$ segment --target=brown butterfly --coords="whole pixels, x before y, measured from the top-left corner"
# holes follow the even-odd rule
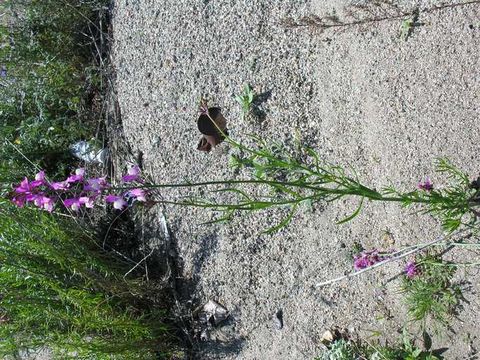
[[[201,110],[201,114],[198,119],[197,124],[199,130],[203,135],[197,147],[197,150],[209,152],[214,147],[222,142],[228,134],[228,131],[226,125],[226,120],[222,114],[220,108],[216,107],[207,108],[206,106],[202,106]]]

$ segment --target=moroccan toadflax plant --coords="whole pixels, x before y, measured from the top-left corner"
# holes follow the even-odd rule
[[[53,210],[54,201],[77,211],[83,205],[88,208],[100,200],[112,204],[117,209],[121,209],[135,201],[146,202],[148,189],[161,188],[193,188],[200,187],[212,189],[212,195],[220,192],[233,194],[235,198],[231,202],[225,203],[210,199],[194,197],[171,199],[151,199],[149,203],[161,203],[215,209],[223,215],[220,220],[229,219],[237,212],[242,211],[252,212],[274,207],[289,207],[289,214],[281,223],[267,231],[274,231],[288,224],[297,211],[299,206],[306,203],[330,202],[347,197],[355,197],[359,199],[358,207],[352,214],[338,223],[343,223],[352,219],[360,213],[365,200],[389,202],[397,202],[406,207],[417,206],[416,210],[422,213],[434,215],[440,219],[445,230],[451,233],[462,225],[470,227],[476,224],[479,215],[478,208],[480,204],[480,180],[470,181],[469,177],[443,158],[437,161],[437,172],[447,174],[451,181],[450,185],[444,188],[438,188],[428,179],[418,184],[417,188],[407,192],[401,192],[392,187],[388,187],[378,190],[362,184],[353,170],[349,172],[339,166],[322,163],[318,154],[307,146],[302,149],[303,156],[294,156],[283,150],[280,144],[268,144],[262,139],[255,137],[256,147],[247,147],[224,134],[226,141],[239,153],[231,158],[231,166],[251,169],[251,177],[246,179],[197,182],[187,182],[175,184],[149,184],[140,178],[138,166],[131,167],[122,179],[123,183],[121,187],[111,187],[104,178],[96,179],[87,179],[82,168],[63,181],[59,182],[50,182],[46,180],[44,172],[39,172],[34,180],[30,181],[26,178],[16,186],[10,196],[13,202],[19,206],[30,202],[49,211]],[[258,195],[260,188],[262,195]]]

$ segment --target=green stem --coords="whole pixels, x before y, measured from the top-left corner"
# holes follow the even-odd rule
[[[422,263],[434,266],[454,267],[458,267],[463,266],[467,267],[474,266],[479,266],[480,264],[480,262],[464,263],[442,263],[436,262],[426,261]]]

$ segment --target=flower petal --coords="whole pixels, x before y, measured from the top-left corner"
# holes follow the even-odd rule
[[[121,210],[128,205],[126,201],[122,198],[120,198],[113,202],[113,207],[116,209]]]

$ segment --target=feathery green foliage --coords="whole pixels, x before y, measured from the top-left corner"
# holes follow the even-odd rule
[[[228,142],[237,152],[231,156],[230,165],[236,168],[250,169],[251,178],[243,180],[227,180],[198,183],[148,185],[145,187],[159,187],[168,188],[179,187],[214,186],[213,193],[224,192],[234,195],[235,200],[225,203],[207,199],[193,197],[180,201],[162,201],[166,203],[215,209],[222,214],[220,220],[230,219],[237,211],[253,212],[275,207],[283,207],[288,209],[288,214],[281,223],[266,231],[274,231],[288,224],[299,209],[299,205],[323,202],[330,202],[349,197],[358,198],[358,205],[355,211],[337,223],[343,223],[351,220],[359,215],[365,201],[397,202],[406,207],[414,207],[417,211],[438,217],[446,231],[452,232],[462,226],[474,226],[477,221],[477,209],[480,205],[480,190],[472,185],[467,176],[445,159],[439,159],[437,163],[437,171],[448,175],[451,181],[449,185],[443,188],[424,190],[416,188],[407,192],[402,192],[391,186],[378,190],[362,183],[354,169],[347,169],[322,161],[321,156],[311,148],[300,146],[300,150],[294,153],[288,152],[283,145],[275,142],[268,143],[263,139],[255,136],[251,137],[255,144],[251,146],[247,146],[225,135]],[[255,185],[255,191],[248,190],[247,185]]]
[[[442,259],[439,255],[428,254],[417,260],[419,268],[420,274],[411,278],[404,277],[402,289],[405,295],[405,301],[408,307],[408,311],[413,320],[419,321],[425,324],[426,320],[429,318],[441,324],[446,325],[460,303],[462,299],[462,295],[460,287],[452,282],[456,267]]]

